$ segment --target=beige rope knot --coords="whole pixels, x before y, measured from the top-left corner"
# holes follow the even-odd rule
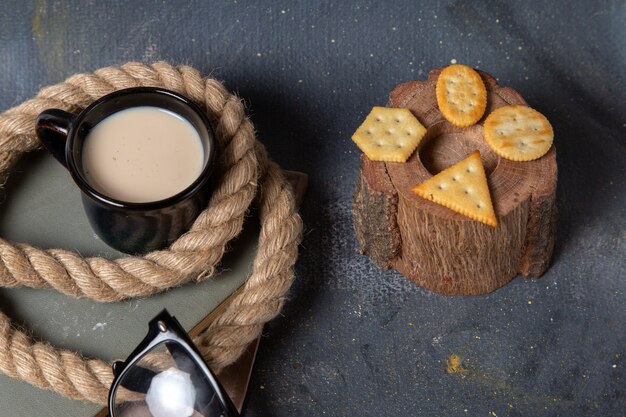
[[[98,257],[84,258],[73,252],[61,249],[40,249],[24,243],[12,243],[0,238],[0,286],[11,287],[53,288],[68,295],[108,302],[151,295],[174,286],[211,277],[226,248],[227,243],[241,232],[245,214],[255,198],[258,204],[261,227],[258,249],[251,275],[231,304],[206,331],[198,336],[195,341],[212,368],[218,371],[238,358],[250,342],[260,335],[263,325],[279,313],[293,278],[293,269],[301,236],[302,224],[296,210],[293,194],[279,167],[268,158],[264,148],[255,138],[253,126],[246,116],[243,104],[216,80],[202,77],[197,70],[186,66],[175,67],[163,62],[147,65],[132,62],[118,67],[101,68],[92,74],[76,74],[62,83],[42,89],[36,97],[0,114],[0,183],[4,183],[12,164],[23,154],[40,147],[34,129],[36,116],[48,107],[77,112],[99,97],[119,89],[140,86],[164,87],[187,96],[205,110],[216,131],[219,153],[215,171],[216,185],[207,208],[200,214],[190,229],[166,250],[154,251],[142,257],[125,257],[113,260]],[[105,403],[113,375],[109,364],[101,360],[84,358],[76,353],[33,340],[13,325],[8,317],[0,311],[0,370],[7,375],[59,393],[70,398]]]

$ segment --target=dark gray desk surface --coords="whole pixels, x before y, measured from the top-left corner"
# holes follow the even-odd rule
[[[298,278],[282,316],[267,326],[252,381],[246,416],[381,416],[626,416],[625,162],[626,102],[626,4],[622,1],[554,1],[320,2],[238,1],[210,2],[129,1],[119,2],[4,1],[0,13],[0,109],[6,109],[34,95],[44,85],[59,82],[71,74],[131,60],[185,62],[220,79],[245,99],[261,139],[281,166],[309,173],[311,185],[302,211],[306,232],[297,269]],[[395,83],[424,78],[430,68],[449,64],[453,59],[495,74],[501,84],[512,86],[552,121],[558,150],[560,219],[556,251],[551,269],[539,280],[518,279],[492,294],[478,297],[444,297],[419,288],[395,272],[381,271],[356,251],[350,209],[360,155],[349,137],[373,105],[383,105]],[[446,373],[446,357],[459,354],[466,373]]]

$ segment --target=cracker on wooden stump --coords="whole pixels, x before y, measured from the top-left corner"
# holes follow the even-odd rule
[[[370,160],[376,161],[399,162],[405,162],[415,150],[426,132],[426,129],[407,108],[388,108],[375,106],[351,138]]]
[[[444,206],[468,217],[494,227],[498,226],[491,199],[486,176],[479,151],[475,151],[470,156],[446,169],[429,179],[412,188],[413,192],[424,198]]]
[[[507,105],[499,108],[489,114],[484,123],[484,136],[487,143],[495,153],[507,159],[515,161],[529,161],[537,159],[546,154],[553,144],[553,128],[545,116],[532,108],[522,105]]]
[[[455,64],[447,67],[442,70],[438,78],[436,86],[436,94],[438,106],[441,112],[448,121],[457,126],[462,127],[470,126],[478,122],[485,112],[487,101],[487,94],[485,86],[479,74],[473,69],[467,66],[459,64]]]

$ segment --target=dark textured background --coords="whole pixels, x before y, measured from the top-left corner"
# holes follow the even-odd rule
[[[626,416],[626,386],[625,174],[626,90],[626,3],[622,1],[538,1],[510,2],[492,1],[321,2],[233,1],[224,2],[104,1],[3,1],[0,16],[0,108],[4,110],[34,95],[41,86],[59,82],[71,74],[131,60],[150,62],[161,59],[191,65],[220,79],[245,99],[261,139],[281,166],[309,173],[311,184],[302,212],[307,228],[297,269],[298,278],[282,316],[267,326],[252,381],[246,416],[396,416]],[[357,174],[359,153],[349,137],[373,105],[383,105],[395,83],[424,78],[431,68],[449,64],[452,59],[494,74],[502,85],[512,86],[553,123],[558,152],[560,221],[553,267],[539,280],[518,279],[492,294],[478,297],[444,297],[419,288],[395,272],[381,271],[356,252],[349,205]],[[446,373],[446,358],[460,354],[465,373]]]

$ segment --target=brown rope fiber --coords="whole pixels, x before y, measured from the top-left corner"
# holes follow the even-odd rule
[[[301,236],[302,226],[291,189],[276,164],[269,160],[263,146],[256,140],[253,127],[240,100],[229,92],[216,80],[202,77],[198,71],[188,66],[175,67],[163,62],[148,65],[132,62],[121,66],[103,68],[91,73],[74,75],[62,83],[42,89],[36,97],[0,114],[0,183],[4,183],[12,165],[22,154],[40,148],[34,130],[36,116],[45,109],[56,108],[77,112],[101,96],[123,88],[146,86],[162,87],[185,95],[205,110],[216,131],[219,154],[214,172],[216,184],[208,206],[197,218],[190,230],[165,250],[151,252],[143,257],[124,257],[113,260],[97,257],[83,258],[76,253],[61,249],[40,249],[24,243],[12,243],[0,238],[0,286],[14,288],[25,286],[36,288],[51,288],[75,297],[85,297],[104,302],[118,301],[134,297],[145,297],[188,282],[203,280],[212,276],[226,249],[227,243],[241,232],[245,215],[255,198],[259,209],[261,228],[257,253],[250,276],[241,291],[229,306],[208,329],[194,340],[212,368],[217,371],[236,360],[250,342],[260,335],[263,325],[279,313],[293,278],[293,269]],[[110,365],[102,360],[84,358],[76,353],[36,341],[13,325],[10,319],[0,311],[0,371],[11,377],[26,381],[38,387],[55,391],[69,398],[104,404],[113,376]]]

